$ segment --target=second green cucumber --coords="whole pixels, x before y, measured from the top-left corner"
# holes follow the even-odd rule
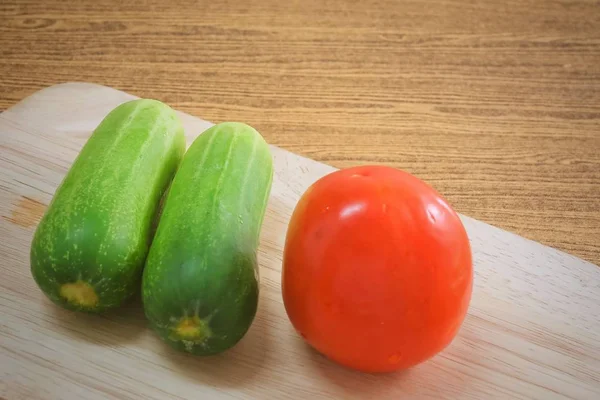
[[[256,314],[259,292],[257,256],[259,237],[273,178],[273,164],[269,146],[255,129],[245,124],[229,122],[216,125],[201,134],[189,148],[167,194],[155,237],[151,247],[143,274],[142,291],[145,313],[151,325],[164,340],[177,349],[199,355],[217,354],[233,346],[246,334]]]

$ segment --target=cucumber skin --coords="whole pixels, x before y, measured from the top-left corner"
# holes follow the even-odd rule
[[[228,122],[213,126],[200,135],[190,146],[174,178],[165,202],[158,228],[147,259],[142,282],[142,296],[146,317],[159,336],[174,348],[197,355],[208,355],[220,353],[235,345],[246,334],[257,312],[259,289],[257,253],[259,237],[273,178],[273,162],[269,147],[260,134],[249,126],[241,123]],[[202,341],[192,341],[173,336],[173,329],[182,318],[197,316],[209,325],[211,336]]]
[[[143,266],[151,240],[151,228],[161,197],[171,180],[184,154],[186,145],[183,127],[173,109],[157,100],[138,99],[121,104],[106,115],[83,147],[56,191],[34,234],[30,252],[31,272],[36,283],[53,302],[67,309],[95,313],[117,307],[134,294],[138,292]],[[85,307],[68,302],[60,294],[60,285],[82,280],[94,288],[99,302],[93,307]]]

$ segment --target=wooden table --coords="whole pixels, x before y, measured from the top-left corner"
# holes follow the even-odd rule
[[[68,2],[57,0],[4,0],[0,6],[0,109],[4,109],[40,88],[63,81],[89,81],[112,86],[143,97],[152,97],[210,121],[238,120],[253,124],[273,144],[338,167],[369,163],[383,163],[404,169],[428,181],[448,198],[458,211],[600,264],[600,4],[591,0],[474,0],[391,1],[387,0],[217,1],[150,0],[136,3],[107,0]]]

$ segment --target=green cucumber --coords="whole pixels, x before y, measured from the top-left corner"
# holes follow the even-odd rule
[[[247,332],[256,314],[259,294],[259,278],[257,260],[259,237],[273,178],[273,165],[269,146],[255,129],[242,123],[229,122],[216,125],[202,133],[190,146],[173,180],[165,201],[155,237],[149,252],[142,279],[142,298],[146,317],[159,336],[176,349],[198,355],[208,355],[220,353],[235,345]]]
[[[36,283],[51,300],[67,309],[89,312],[99,312],[119,306],[134,293],[138,293],[144,263],[152,238],[152,226],[162,195],[169,184],[184,154],[186,144],[182,125],[174,111],[166,105],[156,100],[140,99],[123,103],[110,112],[93,132],[57,189],[50,204],[35,231],[30,250],[31,272]]]

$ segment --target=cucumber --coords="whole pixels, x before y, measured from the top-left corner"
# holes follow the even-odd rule
[[[152,237],[152,225],[161,197],[171,180],[184,154],[186,145],[183,128],[173,109],[156,100],[140,99],[127,102],[115,108],[104,118],[83,147],[61,183],[35,231],[30,250],[31,272],[36,283],[52,301],[68,309],[87,312],[101,312],[118,306],[135,293],[139,293],[142,270]]]
[[[142,297],[145,314],[151,326],[162,339],[178,350],[198,355],[208,355],[220,353],[235,345],[247,332],[256,314],[259,294],[259,274],[257,260],[259,237],[273,178],[272,158],[268,144],[256,130],[242,123],[228,122],[216,125],[202,133],[190,146],[171,184],[154,239],[149,252],[142,279]]]

